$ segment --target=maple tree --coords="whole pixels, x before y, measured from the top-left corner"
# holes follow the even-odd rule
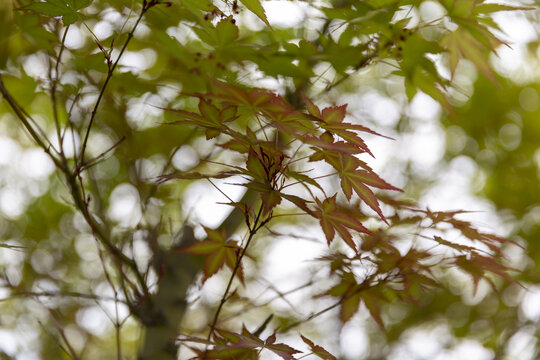
[[[503,42],[493,33],[500,28],[490,15],[495,12],[531,10],[525,7],[465,0],[416,1],[396,0],[293,2],[317,13],[317,24],[279,26],[268,20],[263,1],[157,1],[44,0],[12,3],[13,9],[1,4],[7,27],[1,37],[0,110],[14,130],[9,135],[25,146],[45,153],[57,176],[47,172],[45,190],[29,190],[28,209],[9,218],[6,232],[18,241],[5,244],[7,250],[25,253],[25,266],[2,277],[9,299],[25,296],[29,303],[8,302],[14,313],[23,313],[28,305],[37,303],[46,312],[35,314],[53,341],[43,341],[35,351],[46,357],[95,358],[134,356],[140,359],[173,359],[180,355],[200,359],[257,359],[263,354],[289,360],[309,356],[332,360],[338,357],[305,326],[329,314],[335,314],[342,329],[364,308],[390,344],[398,326],[385,314],[391,306],[429,307],[430,295],[447,291],[452,270],[467,274],[474,294],[483,279],[497,292],[502,283],[515,284],[504,250],[518,244],[473,226],[465,211],[435,211],[420,207],[373,169],[369,139],[388,137],[357,118],[335,93],[354,82],[360,72],[386,68],[388,75],[400,80],[402,94],[411,101],[419,91],[428,95],[452,116],[458,116],[449,96],[460,63],[465,59],[494,84],[501,83],[487,59]],[[277,296],[262,304],[253,293],[263,279],[260,269],[266,247],[282,236],[303,238],[313,235],[327,244],[325,252],[312,260],[318,269],[309,280],[286,293],[270,285]],[[221,194],[220,205],[231,208],[225,218],[216,225],[191,217],[190,208],[180,206],[193,191],[191,185],[209,184]],[[295,311],[288,296],[303,291],[316,309],[307,314]],[[112,328],[93,331],[87,324],[96,308],[108,315]],[[426,3],[437,6],[442,15],[429,21],[419,20],[418,10]],[[297,229],[290,236],[283,233],[284,225],[311,227],[308,236]],[[205,292],[212,286],[222,289],[217,299],[209,300]],[[274,299],[290,305],[290,309],[273,308]],[[263,315],[254,319],[243,313],[253,308]],[[139,55],[140,69],[124,59]],[[242,189],[241,196],[234,195],[233,187]],[[140,110],[147,100],[149,110]]]

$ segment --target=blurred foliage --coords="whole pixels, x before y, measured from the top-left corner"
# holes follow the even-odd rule
[[[465,155],[475,163],[474,190],[497,207],[500,221],[510,230],[508,235],[525,249],[507,244],[508,263],[523,286],[493,278],[495,291],[481,281],[478,293],[472,297],[473,281],[460,270],[435,268],[433,275],[443,286],[421,292],[425,279],[418,280],[411,291],[414,302],[397,301],[399,289],[380,290],[377,307],[364,298],[362,307],[340,317],[323,307],[331,304],[313,294],[341,295],[340,290],[331,291],[336,276],[322,273],[320,264],[297,273],[296,291],[264,279],[266,255],[292,228],[299,238],[311,236],[314,223],[286,215],[250,250],[245,289],[233,292],[224,322],[234,328],[241,321],[256,330],[271,313],[269,328],[299,328],[302,333],[341,358],[388,359],[416,357],[410,348],[415,332],[425,334],[438,344],[438,353],[425,355],[435,359],[450,356],[467,339],[494,359],[538,358],[539,316],[525,313],[523,301],[540,281],[540,186],[540,86],[533,79],[522,84],[497,73],[490,64],[490,52],[503,45],[491,13],[511,7],[468,0],[413,1],[381,0],[279,1],[287,9],[300,9],[302,18],[287,25],[274,24],[256,1],[187,0],[156,3],[144,13],[134,34],[130,33],[147,1],[108,0],[52,0],[44,1],[0,1],[0,73],[3,84],[38,131],[36,137],[45,141],[45,149],[57,157],[57,165],[34,142],[4,98],[0,104],[0,263],[2,278],[0,313],[0,347],[7,358],[84,359],[134,358],[142,352],[144,335],[162,313],[155,313],[165,283],[179,293],[169,297],[182,303],[171,317],[182,319],[182,334],[197,336],[205,331],[227,278],[220,273],[201,285],[201,258],[173,251],[195,226],[195,238],[205,238],[202,226],[219,226],[221,220],[206,218],[194,209],[204,194],[214,190],[204,180],[172,182],[158,186],[157,176],[190,170],[203,173],[216,168],[205,160],[231,156],[205,140],[205,131],[188,125],[164,126],[179,117],[165,108],[197,111],[197,98],[188,95],[211,93],[215,79],[239,86],[271,88],[296,109],[304,108],[303,93],[324,107],[348,102],[349,116],[379,132],[399,138],[415,131],[419,121],[410,112],[409,103],[425,93],[444,110],[440,120],[446,139],[446,154],[439,167]],[[414,196],[425,192],[431,175],[412,173],[405,160],[395,155],[380,170]],[[397,109],[398,117],[394,123],[369,113],[368,96],[375,93]],[[415,226],[397,227],[391,241],[402,242],[404,254]],[[345,273],[347,258],[328,255],[326,264]],[[373,230],[382,226],[364,211],[355,214]],[[290,343],[329,357],[306,338],[303,344]],[[389,198],[383,207],[389,219],[399,218]],[[118,248],[131,262],[110,254],[106,241]],[[516,356],[515,343],[527,340],[534,344]],[[470,91],[460,95],[459,77],[469,79]],[[339,190],[338,178],[331,179],[329,195]],[[528,10],[522,21],[535,22],[535,10]],[[164,280],[161,268],[175,273],[172,281]],[[378,250],[364,238],[361,251]],[[113,65],[126,41],[130,41],[117,66]],[[304,294],[303,281],[318,285]],[[348,333],[366,341],[344,341]],[[535,57],[537,39],[527,46]],[[253,120],[244,114],[238,124],[248,124]],[[179,262],[185,268],[178,274],[172,271]],[[323,308],[323,316],[304,322]],[[222,227],[243,228],[232,221]],[[345,250],[334,243],[336,252]]]

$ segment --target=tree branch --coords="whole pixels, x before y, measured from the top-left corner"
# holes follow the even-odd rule
[[[104,95],[108,84],[118,64],[130,41],[133,37],[135,31],[147,10],[157,3],[154,1],[148,2],[144,1],[143,6],[139,15],[137,19],[121,49],[116,60],[112,65],[108,62],[108,67],[109,67],[105,81],[101,89],[93,109],[91,115],[81,148],[79,159],[80,158],[81,165],[84,165],[84,157],[87,144],[90,132],[96,117],[99,106]]]

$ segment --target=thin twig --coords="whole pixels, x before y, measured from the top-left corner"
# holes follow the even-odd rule
[[[103,84],[93,109],[91,115],[81,148],[80,154],[79,158],[80,158],[81,163],[84,163],[84,157],[87,144],[90,132],[96,117],[99,106],[104,95],[108,84],[118,64],[130,41],[133,37],[135,31],[143,17],[146,12],[152,6],[153,2],[147,3],[145,2],[137,19],[120,51],[116,60],[112,65],[109,65],[107,76]]]
[[[228,295],[234,279],[240,267],[243,258],[253,238],[256,233],[260,228],[259,223],[262,212],[263,206],[261,206],[250,230],[246,243],[237,259],[236,263],[228,282],[225,290],[215,314],[212,322],[210,326],[210,331],[207,337],[207,340],[210,340],[214,332],[216,324],[217,324],[221,310],[222,310],[223,306],[228,299]]]
[[[10,294],[10,297],[0,299],[0,302],[8,301],[13,299],[15,297],[67,297],[78,298],[88,300],[111,301],[119,301],[123,303],[126,302],[112,297],[76,292],[56,292],[42,291],[38,292],[34,291],[20,291],[13,287],[14,292]]]
[[[340,299],[339,301],[317,312],[312,314],[306,318],[295,322],[277,330],[281,333],[285,332],[289,330],[313,319],[320,316],[329,311],[335,308],[340,305],[343,301],[343,299]]]
[[[222,319],[222,321],[229,320],[244,314],[249,311],[266,306],[270,305],[274,301],[280,299],[284,299],[286,296],[301,290],[314,284],[310,279],[310,281],[295,288],[288,290],[284,292],[275,291],[279,294],[269,299],[265,302],[260,304],[254,304],[242,309],[239,311],[229,315]]]
[[[54,324],[61,337],[65,344],[66,344],[69,355],[75,360],[79,360],[81,358],[77,354],[75,350],[72,346],[67,337],[63,328],[56,317],[56,316],[52,309],[49,308],[42,304],[49,313]],[[41,303],[39,300],[37,301]]]
[[[52,83],[50,94],[53,110],[53,116],[55,123],[56,130],[59,143],[59,152],[62,159],[65,163],[64,153],[62,144],[63,140],[61,132],[60,123],[58,113],[58,107],[56,95],[57,86],[59,81],[59,69],[63,52],[65,48],[65,42],[70,26],[69,24],[66,28],[62,37],[60,49],[56,60],[54,78],[53,78],[51,73],[49,76]]]

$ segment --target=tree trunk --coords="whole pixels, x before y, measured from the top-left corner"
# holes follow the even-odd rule
[[[161,276],[158,283],[157,291],[141,303],[136,312],[144,327],[142,342],[138,358],[140,360],[177,360],[177,347],[174,340],[178,335],[179,327],[187,306],[186,296],[189,286],[194,283],[197,274],[201,269],[200,260],[196,256],[176,252],[172,250],[167,252],[161,251],[155,258],[156,267],[158,267]],[[195,241],[192,228],[185,226],[180,246],[184,247]]]
[[[189,286],[194,283],[198,272],[202,270],[202,262],[200,257],[194,255],[175,252],[174,248],[168,251],[156,249],[154,258],[155,269],[161,274],[157,291],[142,301],[134,312],[144,327],[144,332],[141,339],[142,345],[139,351],[138,360],[176,360],[178,346],[174,343],[179,334],[178,330],[187,307],[186,296]],[[245,216],[239,209],[234,208],[218,228],[225,230],[228,236],[234,234],[245,222]],[[179,247],[184,248],[196,241],[191,227],[185,225]],[[248,189],[240,201],[247,204],[252,204],[258,194]]]

